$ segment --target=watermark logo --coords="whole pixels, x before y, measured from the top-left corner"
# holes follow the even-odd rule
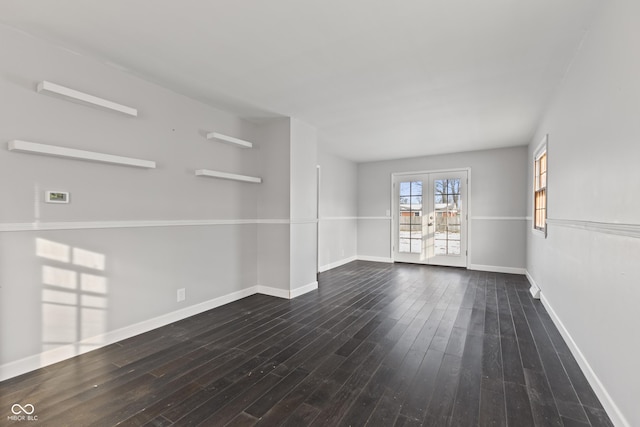
[[[19,405],[21,404],[14,404],[11,409],[12,413],[15,415],[19,415],[22,413],[29,415],[33,414],[35,410],[34,406],[31,404],[27,404],[24,406]]]
[[[11,406],[11,412],[13,415],[6,416],[8,421],[38,421],[38,416],[34,415],[35,409],[34,405],[29,403],[23,405],[16,403]]]

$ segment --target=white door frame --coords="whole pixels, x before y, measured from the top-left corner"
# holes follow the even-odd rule
[[[391,213],[390,242],[390,258],[395,262],[397,262],[395,258],[395,250],[398,222],[398,201],[396,201],[394,184],[397,178],[406,176],[458,172],[464,172],[467,174],[466,197],[466,208],[465,217],[461,220],[466,222],[465,248],[461,247],[461,251],[466,251],[466,263],[465,268],[468,268],[470,264],[471,252],[469,249],[471,246],[471,222],[469,219],[471,216],[471,167],[456,168],[431,170],[399,172],[392,173],[390,177],[390,187],[391,191],[390,198]]]

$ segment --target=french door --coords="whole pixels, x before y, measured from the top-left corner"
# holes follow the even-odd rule
[[[449,266],[467,267],[467,194],[468,174],[466,170],[456,170],[454,171],[434,172],[414,174],[393,174],[393,249],[394,261]]]

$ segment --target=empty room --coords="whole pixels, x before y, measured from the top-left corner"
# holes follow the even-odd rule
[[[640,2],[629,0],[566,0],[248,1],[192,0],[32,1],[2,0],[0,10],[0,425],[85,426],[640,426],[640,333],[640,198],[640,54]]]

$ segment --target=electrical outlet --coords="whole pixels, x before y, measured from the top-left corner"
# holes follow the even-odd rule
[[[185,288],[182,288],[177,290],[177,302],[180,302],[185,300],[186,298],[186,292]]]

